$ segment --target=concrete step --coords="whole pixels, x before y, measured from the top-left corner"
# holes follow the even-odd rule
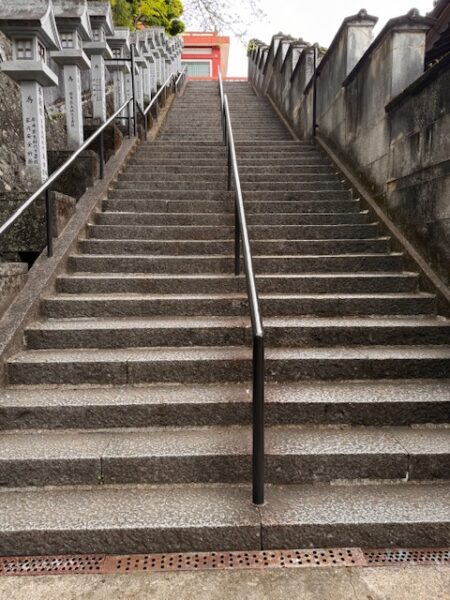
[[[32,350],[19,353],[7,361],[6,370],[7,380],[10,385],[112,384],[116,385],[171,382],[184,383],[242,382],[251,379],[251,348],[231,347],[187,347],[141,348],[100,351],[96,349],[68,350]],[[331,380],[353,379],[438,378],[448,377],[450,366],[450,346],[417,346],[396,347],[376,346],[365,346],[322,348],[318,347],[300,348],[268,348],[266,352],[266,377],[268,381]]]
[[[97,387],[21,388],[0,388],[0,430],[97,429],[116,428],[249,425],[251,421],[251,395],[247,384],[186,384],[182,386],[166,384],[139,387],[129,386],[101,388]],[[399,380],[385,381],[354,381],[285,383],[267,384],[265,400],[266,425],[325,424],[330,425],[393,426],[417,424],[447,423],[450,406],[450,380]]]
[[[204,213],[204,217],[190,213],[183,214],[177,213],[161,213],[160,215],[148,213],[111,213],[107,216],[103,213],[98,213],[97,224],[88,227],[87,233],[89,238],[104,239],[123,239],[127,240],[140,239],[179,239],[183,240],[194,239],[232,239],[234,234],[234,226],[233,217],[230,213],[222,215],[220,219],[214,218],[215,213]],[[250,236],[253,241],[265,239],[290,240],[365,239],[378,237],[378,224],[364,223],[363,224],[315,225],[286,224],[268,225],[249,225]],[[251,215],[253,221],[263,221],[259,214]],[[152,219],[146,217],[154,216],[154,225],[148,224]],[[124,224],[120,225],[120,218],[123,214]],[[132,221],[138,221],[141,216],[142,225]],[[129,215],[134,215],[137,219],[132,219]]]
[[[427,484],[313,486],[309,485],[269,486],[266,506],[258,508],[250,504],[251,492],[249,485],[186,484],[151,486],[98,486],[87,489],[39,489],[1,492],[2,512],[0,518],[0,552],[5,555],[94,553],[120,554],[168,552],[236,550],[311,547],[438,547],[447,545],[449,532],[450,484]]]
[[[222,240],[171,240],[167,241],[151,240],[99,240],[91,239],[78,241],[79,253],[99,255],[103,254],[114,255],[143,255],[143,254],[176,256],[186,254],[212,255],[225,254],[230,255],[234,250],[234,239],[230,238]],[[368,239],[298,240],[259,240],[252,243],[252,251],[254,256],[261,255],[299,254],[320,255],[328,255],[350,253],[387,253],[390,249],[390,238],[369,238]]]
[[[117,199],[129,199],[131,195],[135,199],[146,199],[185,200],[196,202],[199,200],[205,201],[226,199],[233,203],[235,196],[234,192],[229,192],[225,190],[146,190],[136,190],[130,191],[118,189],[110,189],[108,192],[108,198]],[[291,191],[278,192],[276,191],[246,191],[244,195],[244,201],[252,202],[259,201],[296,201],[337,200],[352,200],[352,193],[348,190],[341,189],[332,191],[326,190],[319,191],[313,190]]]
[[[151,186],[155,182],[165,182],[169,183],[173,182],[189,184],[185,187],[190,187],[192,183],[199,182],[207,182],[212,188],[217,184],[223,187],[227,181],[227,176],[225,172],[219,173],[205,169],[199,173],[177,173],[161,172],[158,170],[146,170],[141,169],[136,172],[129,172],[128,169],[119,176],[119,182],[135,182],[140,184],[147,183]]]
[[[222,182],[227,181],[227,176],[226,172],[219,173],[205,169],[196,173],[179,173],[161,172],[160,169],[151,171],[140,169],[129,172],[127,168],[127,171],[121,174],[119,181],[132,181],[138,183],[150,183],[162,181],[175,182],[184,182],[189,183],[197,181],[218,181]],[[279,173],[267,173],[262,176],[258,174],[254,175],[246,174],[241,174],[241,185],[248,184],[255,182],[258,183],[262,180],[266,183],[274,182],[279,184],[282,177],[284,183],[305,183],[317,185],[319,189],[322,182],[332,182],[337,184],[342,183],[331,173],[299,173],[288,173],[283,175]]]
[[[120,190],[127,190],[134,195],[140,196],[140,194],[148,192],[152,193],[159,192],[160,195],[164,195],[168,192],[188,191],[195,194],[211,190],[212,185],[210,181],[200,180],[184,181],[174,181],[170,179],[158,180],[149,177],[146,181],[125,181],[121,180],[117,181],[111,189]],[[335,191],[348,190],[348,186],[344,183],[333,180],[328,181],[312,182],[294,182],[288,183],[269,182],[261,183],[247,182],[242,182],[241,186],[244,196],[248,191],[281,192],[286,191],[299,192],[312,190],[319,191],[329,191],[333,196]],[[214,188],[227,191],[227,183],[225,177],[223,180],[214,182]]]
[[[317,239],[338,238],[343,239],[376,237],[379,233],[379,227],[377,223],[338,224],[320,224],[320,216],[319,223],[309,224],[303,224],[306,217],[300,213],[289,212],[285,213],[251,213],[246,216],[251,231],[258,227],[286,226],[286,231],[293,227],[298,228],[299,233],[303,232],[306,237],[300,235],[298,239]],[[214,226],[212,225],[234,227],[234,214],[230,212],[185,212],[163,212],[159,213],[143,212],[119,212],[114,211],[110,212],[101,212],[95,214],[95,223],[102,226],[109,225],[116,226],[122,224],[123,226],[132,225],[147,226],[176,225],[199,226],[203,225]],[[284,239],[280,228],[280,238]]]
[[[111,294],[128,293],[181,294],[234,293],[247,291],[244,276],[236,277],[232,274],[214,275],[189,275],[181,276],[138,274],[121,273],[119,274],[86,273],[80,274],[61,275],[56,282],[57,293],[78,294]],[[315,293],[322,294],[331,292],[364,294],[373,293],[397,293],[416,292],[418,288],[418,275],[414,273],[380,273],[361,272],[345,274],[315,274],[293,275],[289,274],[259,275],[255,276],[259,293]]]
[[[107,273],[188,273],[192,274],[209,273],[232,273],[234,269],[234,255],[227,255],[185,255],[181,256],[115,255],[72,255],[68,261],[68,270],[73,271]],[[358,272],[362,271],[393,272],[402,270],[402,254],[365,254],[276,256],[278,255],[256,256],[253,261],[256,270],[259,274],[292,273],[344,273],[350,271]]]
[[[252,332],[248,317],[155,317],[151,318],[132,318],[81,320],[54,320],[34,323],[25,330],[25,342],[28,349],[64,349],[172,346],[210,346],[250,344],[252,340]],[[340,346],[363,345],[369,341],[372,345],[429,345],[450,344],[450,325],[448,321],[435,318],[342,317],[328,318],[294,317],[267,317],[264,322],[267,345],[277,347]]]
[[[276,202],[265,201],[244,203],[248,219],[252,215],[261,214],[265,218],[272,214],[293,213],[297,215],[302,224],[335,224],[366,223],[370,220],[368,211],[360,211],[359,201],[355,200],[344,201],[324,200],[322,201],[304,201]],[[104,212],[171,213],[225,213],[234,214],[234,204],[231,199],[215,201],[198,201],[194,203],[188,201],[162,200],[139,200],[127,198],[129,199],[110,199],[104,201],[102,207]]]
[[[247,295],[243,293],[215,294],[184,294],[176,293],[176,289],[170,294],[134,294],[128,293],[105,295],[92,293],[78,296],[71,294],[46,297],[41,302],[42,315],[54,319],[97,318],[170,316],[248,316],[248,304]],[[403,316],[432,315],[435,311],[435,300],[433,296],[421,293],[383,294],[292,294],[260,293],[260,305],[265,318],[273,316],[331,316],[335,317],[380,315]]]
[[[2,450],[2,485],[15,488],[33,486],[148,484],[251,483],[251,427],[242,427],[150,428],[129,432],[121,431],[8,433],[3,435],[0,443]],[[388,428],[336,427],[324,429],[313,426],[280,426],[266,428],[266,479],[268,483],[285,485],[361,479],[369,480],[449,480],[450,436],[447,428],[422,428],[394,427]]]

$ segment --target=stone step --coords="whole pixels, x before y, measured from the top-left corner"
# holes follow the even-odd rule
[[[152,383],[194,383],[241,382],[251,379],[251,349],[243,347],[189,347],[140,348],[100,351],[96,349],[68,350],[32,350],[19,353],[7,361],[6,368],[7,382],[11,385],[111,384],[116,385]],[[271,381],[332,380],[352,379],[439,378],[448,377],[450,366],[450,346],[417,346],[395,347],[379,346],[288,348],[267,348],[266,353],[266,380]]]
[[[146,181],[130,181],[120,180],[115,183],[112,189],[121,190],[130,190],[134,194],[140,194],[143,192],[158,192],[163,195],[168,191],[190,191],[194,193],[211,190],[211,181],[200,180],[196,179],[191,181],[174,181],[170,178],[163,180],[159,179],[157,180],[149,177]],[[247,191],[256,191],[273,192],[287,191],[300,192],[312,189],[316,191],[330,191],[333,195],[335,191],[344,190],[348,190],[348,186],[343,182],[335,180],[320,181],[290,182],[281,183],[279,182],[242,182],[241,186],[245,196]],[[224,179],[213,183],[216,189],[227,191],[227,183],[225,177]]]
[[[191,213],[183,215],[175,213],[160,213],[159,218],[155,212],[154,225],[137,224],[130,218],[124,219],[124,224],[120,225],[120,216],[126,213],[110,213],[108,217],[103,213],[98,213],[97,224],[89,226],[87,232],[87,237],[97,239],[119,239],[132,240],[145,239],[149,240],[156,239],[166,240],[175,239],[185,240],[218,239],[232,239],[234,234],[234,224],[232,215],[228,214],[222,216],[221,220],[212,218],[215,213],[206,213],[203,218]],[[249,225],[250,237],[252,241],[266,239],[289,240],[364,239],[377,237],[379,233],[377,224],[363,223],[364,224],[314,225],[290,225],[286,224],[268,225]],[[152,221],[145,218],[146,213],[127,213],[129,215],[142,216],[142,223]],[[264,220],[256,218],[261,216],[255,213],[253,221]]]
[[[25,388],[0,388],[0,430],[95,429],[115,428],[249,425],[251,421],[251,395],[247,384],[172,385],[136,387],[126,386],[104,388],[93,387]],[[450,403],[450,380],[399,380],[385,381],[356,381],[281,383],[267,384],[265,398],[266,425],[324,424],[331,425],[392,426],[448,422]]]
[[[121,255],[74,255],[68,258],[68,270],[73,271],[107,273],[193,273],[232,273],[234,269],[234,255],[210,255],[206,256],[192,255],[175,256]],[[257,256],[253,259],[254,266],[259,274],[267,274],[334,273],[344,273],[350,271],[357,272],[362,271],[393,272],[402,270],[403,258],[401,254],[370,254],[366,253],[360,254],[355,254],[337,255],[291,255],[282,257],[277,255]]]
[[[246,202],[245,207],[248,219],[252,215],[261,215],[265,219],[275,214],[290,213],[296,215],[302,224],[334,224],[367,223],[369,219],[369,211],[360,211],[360,205],[358,200],[324,200],[320,201],[300,201],[280,202],[276,201]],[[231,199],[214,201],[198,201],[194,203],[188,201],[162,200],[110,199],[104,201],[102,207],[104,212],[171,213],[215,213],[222,212],[234,214],[234,203]]]
[[[216,181],[222,184],[228,180],[226,171],[219,173],[205,169],[197,173],[178,173],[162,172],[158,169],[150,172],[143,169],[136,169],[130,172],[128,170],[120,175],[119,181],[130,181],[138,183],[149,183],[151,184],[159,182],[184,182],[191,185],[191,182]],[[257,174],[241,174],[241,183],[242,185],[257,182],[262,180],[266,183],[274,182],[278,184],[281,176],[285,183],[295,183],[293,182],[307,183],[320,186],[321,182],[332,182],[339,185],[339,180],[335,177],[333,173],[328,172],[322,173],[296,172],[283,175],[279,173],[265,173],[264,176]]]
[[[134,190],[131,194],[129,190],[111,189],[108,192],[108,197],[114,199],[127,199],[131,196],[135,199],[143,199],[186,200],[194,202],[200,201],[221,200],[225,199],[233,202],[235,197],[234,192],[229,192],[225,190],[202,190],[198,191],[186,190]],[[293,201],[340,200],[352,200],[352,193],[348,190],[341,189],[332,191],[326,190],[319,191],[315,190],[289,191],[281,192],[247,191],[244,195],[244,201],[248,202],[257,201]]]
[[[99,255],[103,254],[112,255],[162,255],[175,256],[187,254],[191,256],[195,254],[204,255],[232,254],[234,250],[234,239],[230,238],[222,240],[171,240],[167,241],[149,240],[99,240],[91,239],[78,241],[79,253]],[[298,240],[259,240],[252,243],[253,256],[264,255],[296,254],[325,255],[352,253],[387,253],[390,249],[390,238],[369,238],[368,239]]]
[[[248,302],[246,293],[212,294],[186,294],[176,293],[176,289],[170,294],[134,294],[128,293],[105,295],[93,293],[78,296],[73,294],[52,296],[45,298],[41,301],[41,309],[44,316],[54,319],[133,317],[170,316],[248,316]],[[265,293],[260,295],[261,310],[265,318],[273,316],[366,316],[383,315],[387,316],[428,315],[435,314],[435,300],[433,296],[421,293],[385,294],[294,294]]]
[[[251,506],[251,486],[235,484],[188,484],[129,486],[96,486],[89,489],[84,488],[38,489],[1,492],[2,511],[0,517],[0,551],[2,555],[99,553],[108,554],[154,553],[313,547],[440,547],[448,544],[450,484],[446,483],[432,484],[411,483],[392,485],[313,485],[268,486],[267,503],[262,507]]]
[[[251,483],[251,427],[151,428],[126,431],[34,432],[4,434],[0,442],[2,450],[1,485],[10,487],[83,485],[154,484]],[[267,483],[287,485],[361,479],[368,480],[446,480],[450,479],[450,435],[446,428],[423,428],[393,427],[389,428],[335,427],[326,429],[315,426],[279,426],[266,428],[266,448],[265,473]]]
[[[229,293],[246,291],[246,282],[243,276],[237,277],[231,274],[215,275],[176,275],[176,282],[171,275],[130,274],[124,273],[117,274],[85,273],[59,276],[56,281],[56,291],[60,293],[81,294],[91,293],[100,294],[135,293],[149,293],[162,294],[177,293],[186,294]],[[418,288],[418,275],[414,273],[380,273],[360,272],[358,273],[341,274],[257,275],[256,279],[257,287],[260,293],[356,293],[394,293],[415,292]]]
[[[172,346],[211,346],[251,344],[252,332],[248,317],[158,317],[141,319],[132,318],[81,320],[54,320],[34,323],[25,330],[25,341],[28,349],[67,349]],[[435,318],[390,318],[386,317],[356,318],[267,317],[264,321],[266,344],[270,347],[304,347],[313,346],[317,347],[363,345],[369,341],[374,345],[428,345],[450,344],[450,322]]]
[[[305,216],[301,213],[287,212],[285,213],[251,213],[247,215],[247,221],[251,231],[258,227],[286,226],[286,231],[293,227],[304,233],[305,239],[338,238],[343,239],[376,237],[379,233],[379,227],[377,223],[337,224],[303,224]],[[148,226],[175,225],[200,226],[204,225],[224,227],[234,227],[234,214],[230,212],[208,212],[204,213],[178,212],[163,212],[159,213],[143,212],[117,212],[112,212],[100,212],[95,214],[95,223],[99,225],[125,226],[130,225]],[[302,235],[297,239],[303,239]]]

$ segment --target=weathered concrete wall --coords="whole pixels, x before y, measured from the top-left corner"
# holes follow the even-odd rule
[[[402,223],[405,234],[419,246],[422,252],[450,281],[450,274],[450,72],[450,56],[431,69],[402,95],[387,107],[387,116],[390,128],[390,144],[389,171],[387,183],[387,207],[394,220]]]
[[[330,47],[317,68],[317,120],[318,132],[364,183],[368,183],[377,198],[403,232],[448,282],[450,278],[449,260],[450,254],[449,220],[450,216],[450,185],[449,181],[450,155],[450,61],[449,56],[424,74],[425,39],[432,22],[413,10],[407,15],[389,21],[376,39],[372,40],[372,31],[377,19],[362,11],[357,15],[345,19]],[[311,139],[313,132],[313,105],[314,97],[313,72],[314,50],[311,46],[303,49],[287,85],[280,56],[273,48],[282,44],[281,36],[274,36],[263,71],[258,62],[261,51],[267,47],[255,41],[249,54],[251,80],[259,94],[268,95],[301,139]]]
[[[10,263],[0,262],[0,318],[25,283],[27,278],[28,268],[27,264],[18,262]]]

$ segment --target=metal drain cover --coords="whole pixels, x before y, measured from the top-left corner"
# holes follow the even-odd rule
[[[428,565],[450,565],[450,549],[375,549],[373,550],[365,550],[364,555],[368,566],[384,566],[405,563],[411,566]]]
[[[126,574],[136,572],[169,572],[219,570],[268,569],[324,567],[388,567],[406,563],[410,566],[429,565],[450,565],[450,549],[379,549],[341,548],[339,549],[326,549],[267,551],[175,553],[110,556],[100,554],[55,556],[16,557],[0,557],[0,576],[20,576],[94,574]]]
[[[12,557],[0,558],[0,576],[9,575],[48,575],[101,573],[105,557],[102,555],[78,555],[76,556],[54,556],[32,557]]]
[[[141,555],[122,557],[107,557],[105,563],[105,570],[110,573],[124,573],[136,571],[177,571],[238,569],[254,569],[296,567],[314,567],[361,566],[365,564],[364,556],[359,549],[316,549],[314,550],[271,551],[241,552],[225,552]]]

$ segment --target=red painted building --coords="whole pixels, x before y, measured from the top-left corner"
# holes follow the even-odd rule
[[[230,42],[230,38],[226,36],[221,36],[213,32],[187,32],[182,34],[184,45],[182,56],[182,65],[188,67],[188,77],[196,79],[217,79],[220,71],[224,79],[227,75]]]

